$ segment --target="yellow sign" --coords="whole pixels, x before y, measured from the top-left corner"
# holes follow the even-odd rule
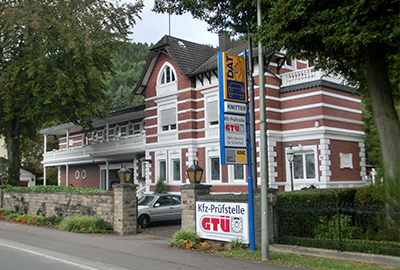
[[[237,149],[236,152],[236,161],[237,163],[241,163],[243,164],[247,163],[246,152],[246,150],[244,149]]]
[[[246,71],[246,65],[245,58],[241,56],[230,54],[223,52],[222,57],[223,83],[224,100],[247,103],[247,99],[246,78],[247,80]]]

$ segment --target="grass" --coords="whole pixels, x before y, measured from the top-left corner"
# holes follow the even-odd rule
[[[355,269],[371,270],[386,269],[400,270],[400,268],[394,267],[387,267],[355,262],[338,260],[333,259],[319,258],[309,256],[305,256],[289,254],[270,252],[269,263],[277,264],[281,265],[290,266],[313,269],[329,270],[333,269],[337,270],[344,269],[348,270]],[[243,250],[235,250],[219,251],[215,254],[217,254],[224,257],[228,257],[244,259],[257,260],[261,260],[262,255],[260,250],[254,251],[247,250]]]

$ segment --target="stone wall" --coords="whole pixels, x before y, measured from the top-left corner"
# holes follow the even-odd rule
[[[19,212],[34,215],[50,216],[55,215],[61,217],[67,217],[77,215],[98,216],[104,219],[112,225],[113,224],[114,208],[114,196],[113,192],[110,192],[98,194],[84,194],[62,193],[44,193],[22,192],[11,192],[9,193],[3,192],[3,203],[1,207],[15,210]]]
[[[136,185],[132,184],[119,184],[114,186],[114,192],[109,192],[93,194],[57,193],[14,192],[5,192],[0,189],[0,207],[15,210],[22,213],[33,215],[68,217],[78,215],[96,216],[104,219],[113,227],[115,231],[121,234],[137,234],[137,210]]]

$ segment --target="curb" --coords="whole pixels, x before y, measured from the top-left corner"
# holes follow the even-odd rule
[[[270,250],[274,252],[285,253],[290,254],[301,255],[305,255],[323,258],[351,261],[379,265],[383,266],[398,267],[400,266],[400,257],[391,256],[385,255],[381,255],[365,253],[349,252],[342,252],[335,250],[322,249],[305,247],[285,245],[275,244],[270,245]]]

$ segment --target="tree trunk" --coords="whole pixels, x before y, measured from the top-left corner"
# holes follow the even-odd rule
[[[390,182],[390,186],[396,188],[389,193],[396,194],[400,194],[400,122],[395,107],[392,92],[389,81],[387,64],[385,59],[387,51],[384,45],[373,44],[366,48],[365,53],[365,64],[368,86],[373,108],[374,119],[376,124],[382,151],[382,157],[385,173],[385,180]],[[396,203],[400,203],[397,198]],[[392,200],[395,198],[388,198]]]
[[[20,137],[21,133],[20,124],[19,120],[14,119],[7,121],[6,126],[6,142],[9,165],[8,171],[9,177],[9,183],[13,185],[20,186]]]

